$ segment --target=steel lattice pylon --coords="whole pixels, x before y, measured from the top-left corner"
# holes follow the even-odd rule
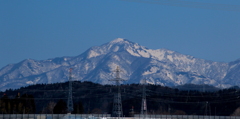
[[[147,108],[146,95],[146,86],[145,88],[146,83],[146,79],[143,79],[143,86],[142,99],[141,112],[142,115],[147,115]]]
[[[115,117],[121,117],[123,116],[122,109],[121,94],[120,85],[120,81],[124,81],[124,79],[121,79],[120,76],[120,70],[118,66],[116,70],[115,69],[116,74],[116,78],[115,78],[109,81],[116,81],[116,85],[118,86],[118,91],[114,96],[113,107],[112,112],[112,116]]]
[[[67,103],[68,113],[71,113],[73,110],[73,106],[72,93],[72,68],[70,68],[69,71],[69,88],[68,92],[69,90],[68,95],[68,102]]]

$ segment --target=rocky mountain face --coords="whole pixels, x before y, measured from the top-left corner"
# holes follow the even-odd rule
[[[68,81],[69,73],[69,69],[72,68],[73,80],[88,81],[104,84],[114,84],[116,83],[108,80],[115,78],[115,70],[118,65],[121,70],[120,75],[122,79],[126,79],[121,83],[141,83],[141,79],[146,79],[147,83],[168,86],[176,86],[190,83],[195,84],[207,84],[223,88],[237,85],[240,86],[240,59],[229,63],[209,61],[207,60],[195,58],[192,56],[180,54],[180,53],[165,49],[159,49],[153,50],[132,42],[125,39],[118,38],[108,43],[98,46],[92,47],[78,56],[72,57],[61,57],[45,60],[39,60],[27,59],[15,64],[10,64],[4,67],[0,71],[0,90],[4,90],[10,88],[14,89],[31,84],[64,82]]]

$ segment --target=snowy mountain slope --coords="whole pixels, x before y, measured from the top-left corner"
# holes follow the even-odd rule
[[[229,67],[227,73],[227,74],[222,81],[224,85],[225,84],[229,86],[231,86],[235,85],[239,86],[240,82],[240,59],[237,60],[229,63]]]
[[[11,64],[4,67],[0,70],[0,90],[4,90],[10,88],[17,88],[31,84],[63,82],[68,80],[68,72],[69,68],[73,68],[74,80],[89,81],[104,84],[115,84],[109,80],[115,77],[114,71],[118,65],[121,69],[121,78],[126,79],[123,83],[139,83],[143,78],[147,79],[147,82],[153,84],[158,84],[168,86],[175,86],[188,83],[199,84],[208,84],[220,87],[227,87],[236,85],[240,85],[239,77],[240,65],[240,60],[228,63],[216,62],[195,58],[193,56],[185,55],[165,49],[159,49],[153,50],[132,42],[125,39],[118,38],[108,43],[98,46],[92,47],[80,55],[73,57],[62,57],[39,61],[30,59],[25,60],[15,64]]]

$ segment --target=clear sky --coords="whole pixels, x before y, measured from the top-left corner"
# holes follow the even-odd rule
[[[12,63],[17,63],[25,59],[29,59],[43,60],[56,57],[69,56],[76,56],[82,53],[92,46],[98,46],[108,42],[117,38],[125,38],[151,49],[157,49],[164,48],[199,58],[215,61],[229,62],[240,58],[240,0],[0,0],[0,68]]]

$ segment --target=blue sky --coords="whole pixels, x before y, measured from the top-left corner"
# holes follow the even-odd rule
[[[76,56],[82,53],[92,46],[98,46],[108,42],[117,38],[125,38],[131,41],[147,47],[151,49],[155,49],[164,48],[199,58],[215,61],[229,62],[240,58],[240,1],[238,0],[0,0],[0,55],[1,57],[0,68],[12,63],[17,63],[25,59],[29,59],[43,60],[56,57],[69,56]]]

